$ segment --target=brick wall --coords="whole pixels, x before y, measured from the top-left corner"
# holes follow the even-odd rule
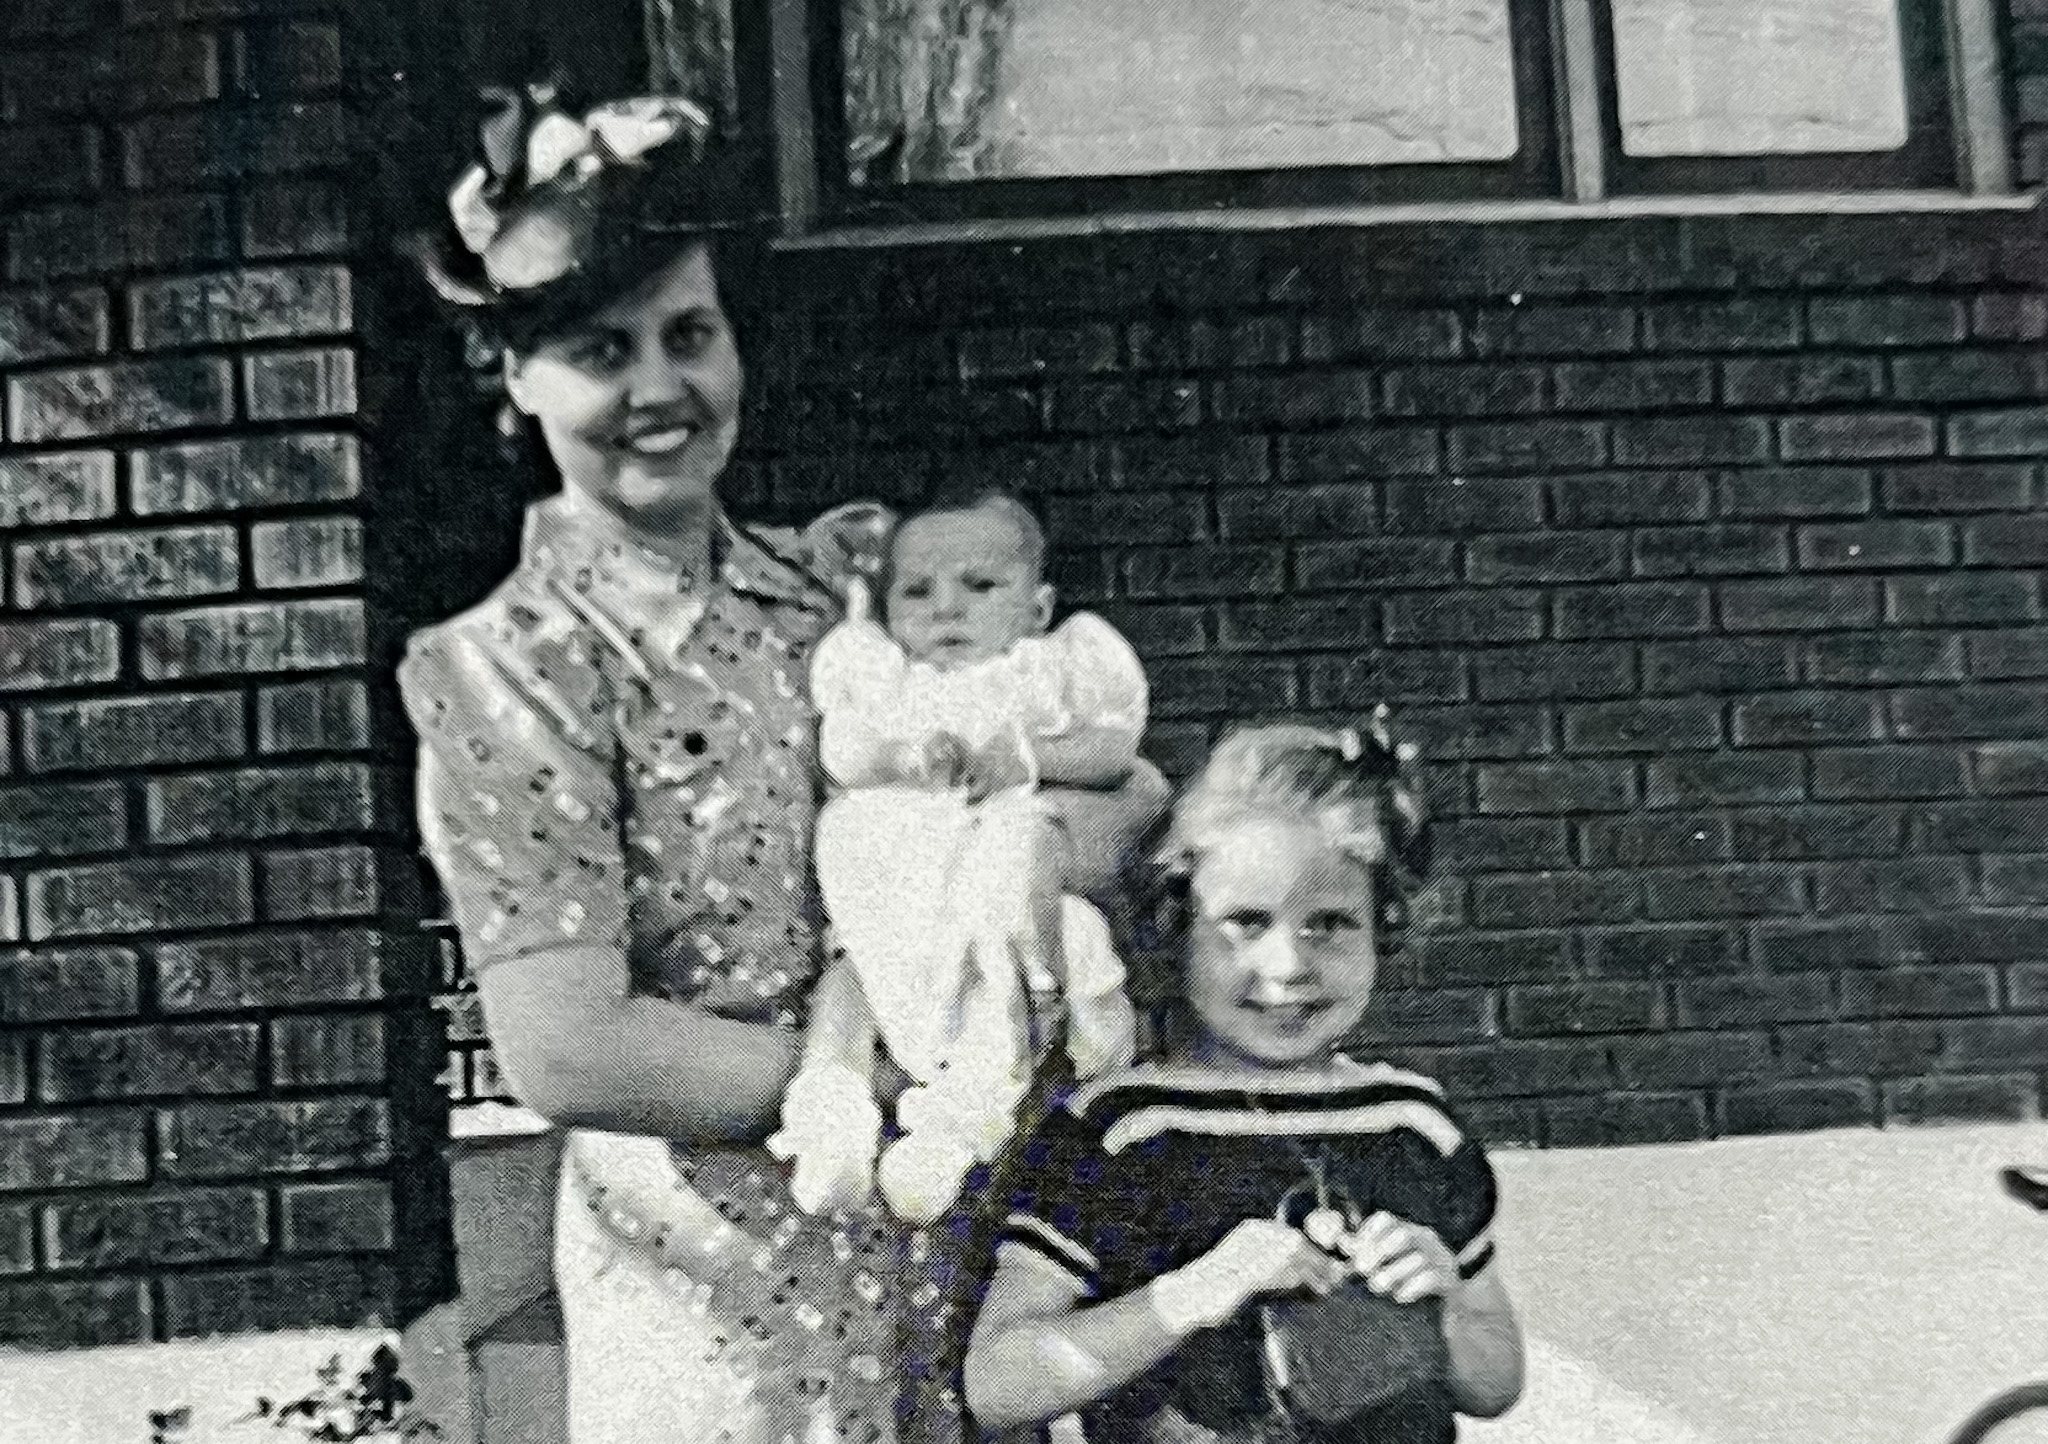
[[[1181,773],[1226,720],[1285,713],[1340,719],[1390,699],[1431,756],[1445,877],[1424,943],[1391,967],[1370,1044],[1440,1074],[1496,1137],[1564,1145],[1958,1117],[2019,1117],[2039,1109],[2048,1042],[2048,626],[2043,625],[2048,300],[2031,216],[1939,215],[1678,218],[1095,239],[796,257],[782,285],[786,310],[755,369],[755,448],[738,503],[794,516],[846,495],[916,498],[937,474],[977,473],[1029,489],[1049,515],[1062,594],[1111,616],[1145,654],[1155,691],[1154,753]]]
[[[0,391],[5,391],[0,485],[0,1342],[57,1346],[406,1316],[443,1287],[446,1238],[437,1144],[446,1126],[429,1085],[441,1045],[422,1000],[435,980],[409,834],[405,744],[390,723],[388,656],[410,618],[390,598],[422,576],[401,539],[365,534],[374,496],[406,482],[407,455],[378,455],[394,387],[436,363],[401,344],[379,347],[376,375],[360,370],[360,341],[403,324],[379,259],[392,222],[380,160],[415,119],[390,84],[419,38],[405,16],[258,0],[16,0],[0,25]],[[436,432],[416,423],[407,445],[432,456]]]

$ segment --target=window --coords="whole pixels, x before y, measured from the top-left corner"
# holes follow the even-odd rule
[[[1388,0],[1371,5],[1325,0],[1178,0],[1118,5],[1089,0],[957,5],[958,28],[935,6],[904,5],[900,0],[841,0],[849,167],[857,183],[1142,174],[1191,171],[1507,160],[1519,149],[1509,0]]]
[[[652,80],[684,89],[776,146],[784,211],[794,220],[878,221],[1369,201],[1894,189],[2006,190],[2006,136],[1991,0],[776,0],[736,7],[728,0],[642,0]]]
[[[1426,196],[1537,195],[1554,192],[1558,173],[1545,0],[813,0],[814,31],[840,60],[821,111],[821,186],[832,208],[854,215],[1018,213],[1149,204],[1277,203]]]
[[[1608,171],[1613,189],[1624,193],[1785,189],[1823,190],[1953,186],[1957,178],[1944,0],[1602,0],[1596,39]]]

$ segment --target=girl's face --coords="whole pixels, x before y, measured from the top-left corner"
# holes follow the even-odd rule
[[[1231,828],[1202,853],[1191,881],[1193,911],[1185,967],[1185,987],[1197,1026],[1196,1054],[1201,1061],[1228,1068],[1271,1070],[1293,1069],[1326,1061],[1361,1020],[1371,997],[1377,966],[1372,879],[1369,870],[1310,823],[1281,819],[1253,819]]]
[[[533,353],[508,360],[507,388],[514,406],[537,421],[566,487],[659,534],[709,506],[736,437],[743,381],[733,330],[720,303],[708,249],[698,244],[629,295],[594,314],[586,323],[541,342]]]
[[[1015,519],[996,506],[929,513],[904,522],[893,540],[886,612],[890,632],[909,656],[948,671],[1001,654],[1023,638],[1041,632],[1050,614],[1051,590],[1040,582],[1027,543]]]

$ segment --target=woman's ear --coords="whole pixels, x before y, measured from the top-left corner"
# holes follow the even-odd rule
[[[1043,630],[1049,627],[1054,610],[1055,594],[1050,583],[1040,583],[1036,590],[1034,601],[1034,614],[1038,626]]]
[[[504,387],[508,400],[521,414],[532,415],[532,409],[528,396],[524,359],[507,349],[504,355],[503,364]]]

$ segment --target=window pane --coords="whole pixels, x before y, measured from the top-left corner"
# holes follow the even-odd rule
[[[705,108],[722,130],[730,127],[737,111],[731,0],[643,0],[650,64],[652,91],[683,96]]]
[[[1896,0],[1612,0],[1624,152],[1642,156],[1888,151],[1904,145],[1907,134],[1903,69]]]
[[[1509,159],[1518,149],[1508,0],[844,0],[850,173],[868,181],[1144,174],[1177,171]]]

